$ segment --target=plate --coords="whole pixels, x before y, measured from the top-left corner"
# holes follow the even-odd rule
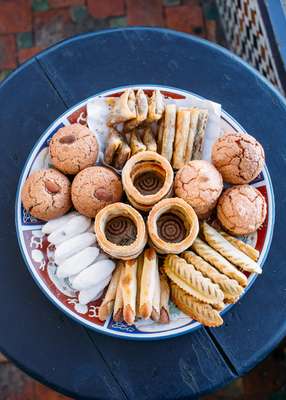
[[[90,303],[86,306],[79,304],[72,289],[68,286],[68,281],[58,279],[55,274],[55,267],[48,261],[49,253],[48,242],[46,236],[42,234],[41,229],[43,222],[34,218],[22,208],[20,196],[21,189],[28,175],[37,169],[49,167],[48,145],[49,141],[56,131],[62,126],[77,122],[83,124],[87,123],[87,103],[99,96],[117,96],[127,87],[121,87],[100,93],[87,99],[73,107],[60,116],[43,134],[36,143],[27,160],[20,178],[16,198],[16,210],[15,217],[16,229],[19,245],[25,262],[34,280],[49,299],[61,310],[67,315],[88,328],[105,334],[127,339],[142,340],[152,340],[168,338],[191,332],[203,326],[199,323],[192,320],[170,303],[170,323],[166,325],[161,325],[148,320],[138,322],[133,326],[129,326],[122,322],[115,322],[110,318],[104,322],[98,320],[98,309],[102,299]],[[270,177],[266,165],[262,172],[251,184],[261,192],[267,202],[268,210],[267,217],[261,229],[256,233],[244,239],[246,240],[260,251],[260,257],[258,262],[263,268],[271,242],[275,216],[273,191]],[[202,99],[199,95],[167,86],[139,85],[146,91],[157,89],[161,90],[165,96],[175,99],[187,99],[193,96]],[[238,122],[222,109],[221,116],[221,131],[245,131]],[[249,283],[245,291],[249,290],[256,278],[256,274],[251,274],[248,278]],[[229,305],[222,311],[222,315],[235,305]],[[139,86],[131,86],[135,89]]]

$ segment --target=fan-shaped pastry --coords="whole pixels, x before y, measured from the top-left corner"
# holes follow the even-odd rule
[[[192,207],[183,200],[178,198],[163,199],[154,206],[148,216],[147,225],[150,238],[157,251],[162,254],[179,254],[191,246],[198,234],[199,228],[198,219]]]
[[[167,160],[155,152],[148,151],[144,152],[140,152],[129,159],[122,170],[122,181],[125,192],[131,204],[136,208],[143,211],[147,211],[155,204],[162,199],[170,195],[172,188],[174,174],[171,166]]]
[[[96,215],[95,222],[95,231],[98,243],[104,252],[116,258],[126,260],[137,258],[145,246],[147,239],[145,224],[143,219],[139,212],[129,205],[122,203],[115,203],[109,205],[104,208]]]

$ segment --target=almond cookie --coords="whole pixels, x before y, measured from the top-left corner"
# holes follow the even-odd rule
[[[259,142],[253,137],[244,133],[226,133],[216,141],[212,149],[212,162],[222,175],[224,181],[233,184],[243,184],[248,183],[255,179],[258,176],[262,169],[264,164],[265,156],[263,148]]]
[[[74,175],[80,171],[95,164],[98,156],[98,144],[95,135],[85,126],[76,123],[76,124],[69,125],[59,129],[52,138],[49,145],[49,151],[52,163],[55,167],[64,173]]]
[[[99,166],[87,168],[77,174],[72,183],[72,199],[74,206],[80,213],[89,217],[93,217],[103,208],[109,204],[120,201],[122,194],[122,185],[119,178],[115,172],[108,168]]]
[[[70,183],[67,177],[58,171],[53,169],[44,169],[35,172],[28,177],[22,189],[21,197],[23,206],[30,214],[36,218],[47,221],[61,216],[67,212],[71,208]]]

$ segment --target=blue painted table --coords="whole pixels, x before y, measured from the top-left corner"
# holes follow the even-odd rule
[[[285,251],[286,215],[284,207],[286,202],[286,134],[286,103],[272,87],[252,69],[224,49],[187,35],[165,30],[149,28],[130,28],[82,35],[61,43],[42,53],[14,72],[0,87],[1,177],[0,205],[2,212],[0,231],[1,266],[0,271],[0,349],[11,359],[33,377],[70,396],[85,399],[179,399],[196,397],[223,385],[250,370],[273,349],[286,333],[286,260],[283,256]],[[35,141],[54,119],[69,107],[98,92],[127,84],[151,84],[168,85],[192,91],[218,102],[264,145],[277,203],[277,215],[273,242],[262,275],[247,294],[225,316],[225,325],[218,329],[200,329],[193,333],[173,339],[153,342],[129,342],[103,336],[87,330],[69,319],[50,303],[36,286],[23,261],[18,248],[14,224],[14,205],[17,182],[26,158]]]

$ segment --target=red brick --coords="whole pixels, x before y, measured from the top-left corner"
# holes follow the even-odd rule
[[[163,17],[163,9],[161,0],[154,0],[150,1],[142,0],[127,0],[128,25],[143,25],[160,26],[164,26]]]
[[[197,31],[202,30],[203,32],[203,15],[202,8],[199,6],[184,5],[182,6],[169,7],[165,9],[166,15],[166,21],[167,27],[173,29],[189,33],[200,33]]]
[[[15,68],[17,66],[16,49],[16,43],[15,36],[11,34],[10,35],[0,36],[0,70],[7,69]]]
[[[32,15],[31,11],[30,0],[0,0],[0,34],[4,33],[15,33],[24,32],[32,30]]]
[[[31,58],[37,54],[41,51],[41,48],[39,47],[33,47],[31,48],[24,48],[19,50],[18,53],[18,60],[20,64]]]
[[[49,0],[49,4],[50,8],[57,8],[73,6],[77,5],[81,5],[85,4],[85,0]]]
[[[91,15],[95,18],[105,18],[111,16],[117,16],[124,15],[124,0],[87,0],[88,9]]]

